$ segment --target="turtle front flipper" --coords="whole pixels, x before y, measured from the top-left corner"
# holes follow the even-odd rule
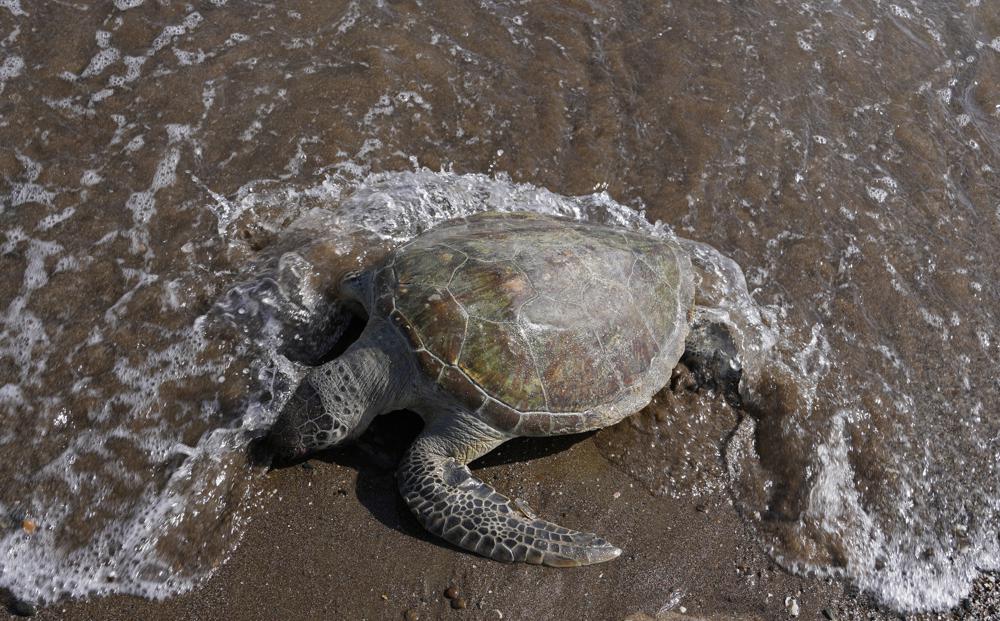
[[[464,464],[488,452],[506,440],[472,421],[449,419],[447,424],[433,426],[418,437],[400,465],[397,476],[400,492],[422,525],[431,532],[462,548],[499,561],[512,562],[516,561],[553,566],[580,566],[607,561],[619,557],[621,550],[594,534],[575,531],[535,517],[522,501],[514,502],[474,476]]]

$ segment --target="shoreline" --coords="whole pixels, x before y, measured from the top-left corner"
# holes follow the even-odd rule
[[[356,446],[300,464],[270,471],[262,479],[248,530],[226,564],[195,590],[160,602],[119,594],[40,607],[34,619],[145,619],[339,619],[647,619],[752,621],[775,619],[899,619],[899,614],[878,610],[840,581],[796,577],[777,567],[760,549],[724,493],[677,500],[653,496],[599,454],[593,433],[552,440],[515,440],[475,464],[479,475],[505,493],[526,499],[540,515],[552,516],[571,527],[592,529],[625,550],[618,560],[594,566],[564,569],[498,563],[466,553],[424,533],[395,491],[394,464],[416,430],[405,415],[390,415]],[[1000,593],[994,580],[992,589],[975,594],[965,613],[927,613],[906,619],[987,618],[973,615],[999,609]],[[454,610],[444,591],[455,586],[467,607]]]

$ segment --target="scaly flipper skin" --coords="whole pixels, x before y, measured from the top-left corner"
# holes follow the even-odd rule
[[[397,473],[399,489],[409,507],[427,530],[466,550],[500,561],[511,562],[516,561],[560,567],[586,565],[612,560],[622,551],[594,534],[571,530],[535,517],[522,501],[512,501],[474,476],[464,464],[493,449],[506,439],[467,416],[460,414],[438,420],[418,437],[404,458]]]

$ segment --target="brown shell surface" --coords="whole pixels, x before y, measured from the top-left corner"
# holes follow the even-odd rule
[[[375,276],[375,311],[391,318],[412,343],[424,372],[472,409],[477,409],[497,427],[534,435],[565,432],[601,425],[589,424],[586,416],[639,390],[644,381],[665,384],[683,346],[693,294],[689,259],[673,241],[593,224],[532,214],[488,214],[444,223],[404,245],[391,256]],[[649,378],[651,372],[666,376]]]

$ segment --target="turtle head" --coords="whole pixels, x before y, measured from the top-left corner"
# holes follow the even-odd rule
[[[324,386],[316,387],[308,375],[286,404],[271,429],[267,441],[273,453],[279,460],[290,461],[299,459],[311,453],[337,445],[347,439],[357,417],[355,408],[351,408],[343,396],[335,393],[325,400],[321,392]]]
[[[313,452],[332,447],[362,434],[375,416],[396,409],[405,404],[401,398],[406,392],[409,369],[405,360],[408,354],[394,343],[400,339],[394,327],[386,322],[378,321],[370,324],[358,339],[341,356],[310,370],[286,404],[269,432],[267,443],[273,454],[281,460],[294,460]],[[402,366],[395,362],[402,359]]]

